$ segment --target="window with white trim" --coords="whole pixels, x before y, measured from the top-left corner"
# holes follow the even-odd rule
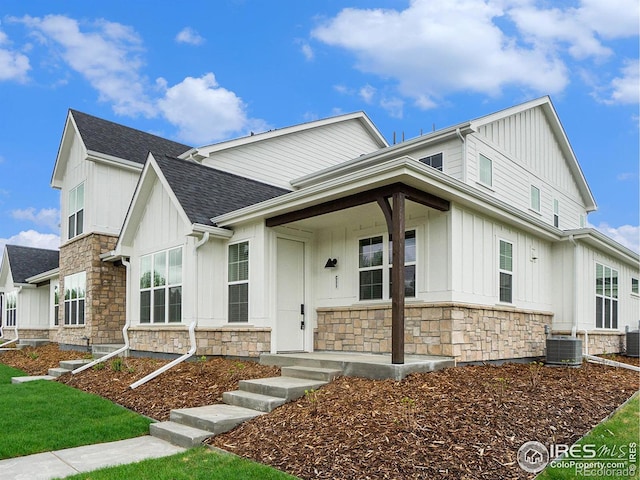
[[[140,323],[178,323],[182,321],[182,246],[146,255],[141,257],[140,262]]]
[[[248,298],[249,280],[249,242],[245,241],[240,243],[229,245],[228,264],[228,321],[231,323],[244,323],[248,322],[248,311],[249,302]]]
[[[83,233],[84,221],[84,183],[82,183],[69,191],[68,217],[68,239],[71,239]]]
[[[17,319],[17,292],[13,291],[6,293],[5,298],[5,305],[6,303],[5,312],[5,327],[15,327]]]
[[[559,228],[559,200],[554,198],[553,203],[553,223],[554,227]]]
[[[596,263],[596,328],[613,329],[618,329],[618,271],[612,268],[602,264]]]
[[[386,265],[392,265],[392,239],[390,235],[386,241],[382,235],[359,240],[359,300],[377,300],[391,297],[391,267],[384,268],[386,255]],[[405,232],[405,297],[415,297],[416,287],[415,281],[416,277],[416,234],[414,230]]]
[[[54,325],[57,326],[59,325],[59,301],[60,295],[59,288],[59,284],[55,284],[54,287],[53,297],[54,313]]]
[[[512,303],[513,299],[513,244],[503,240],[499,240],[499,298],[500,302]]]
[[[530,208],[535,211],[540,212],[541,205],[540,202],[540,190],[537,186],[531,185],[530,190]]]
[[[487,186],[492,187],[492,160],[481,154],[479,156],[479,182]]]
[[[636,295],[640,294],[640,288],[639,279],[637,278],[633,278],[632,276],[631,281],[631,293]]]
[[[440,171],[443,171],[443,153],[441,152],[436,154],[435,154],[424,157],[418,160],[422,163],[432,167]]]
[[[85,325],[85,308],[86,286],[86,272],[80,272],[64,277],[64,324],[70,326],[81,325]]]
[[[586,224],[586,217],[584,214],[580,214],[579,217],[579,222],[580,228],[584,228]]]

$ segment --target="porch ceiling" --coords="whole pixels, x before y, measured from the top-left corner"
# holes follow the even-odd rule
[[[265,219],[267,227],[274,227],[307,219],[366,205],[379,203],[380,199],[387,199],[392,196],[395,192],[400,192],[405,195],[407,200],[441,211],[448,211],[450,207],[449,201],[407,185],[402,183],[397,183],[354,194],[290,212]]]

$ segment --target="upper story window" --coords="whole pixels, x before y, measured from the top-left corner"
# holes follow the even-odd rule
[[[391,278],[392,268],[385,268],[385,250],[389,252],[387,258],[387,264],[392,265],[392,248],[393,242],[390,235],[386,247],[383,235],[359,240],[359,300],[373,300],[385,298],[389,298],[391,294]],[[415,283],[416,275],[416,236],[415,231],[406,231],[405,236],[405,297],[415,297],[416,287]],[[386,290],[384,285],[389,285]]]
[[[68,239],[71,239],[83,233],[84,213],[84,183],[82,183],[69,191],[68,217]]]
[[[85,325],[85,308],[86,286],[86,273],[84,271],[64,277],[64,325]]]
[[[554,199],[553,204],[553,225],[558,228],[559,228],[559,203],[558,199]]]
[[[245,241],[237,244],[229,245],[228,266],[228,322],[248,322],[248,295],[249,279],[248,275],[249,269],[249,242]]]
[[[13,291],[13,292],[6,293],[5,300],[5,310],[6,314],[5,319],[5,327],[15,327],[17,319],[17,292]]]
[[[540,190],[537,186],[531,185],[530,200],[530,208],[536,212],[540,212],[541,205],[540,202]]]
[[[596,263],[596,328],[618,329],[618,271],[602,264]]]
[[[579,222],[580,228],[585,228],[586,222],[586,218],[584,214],[580,214],[579,218]]]
[[[479,156],[479,182],[487,186],[492,187],[492,160],[488,158],[481,154]]]
[[[640,294],[640,290],[639,279],[637,278],[632,278],[631,281],[631,293],[636,294],[636,295]]]
[[[182,247],[158,252],[141,257],[140,264],[140,323],[173,323],[182,321]]]
[[[443,171],[443,155],[441,152],[439,153],[422,158],[419,161],[440,171]]]
[[[500,302],[512,303],[513,297],[513,244],[504,240],[500,240],[499,245],[499,296]]]

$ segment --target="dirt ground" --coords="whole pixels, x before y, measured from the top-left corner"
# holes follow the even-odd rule
[[[209,440],[211,444],[306,479],[525,479],[533,477],[517,467],[516,452],[525,441],[536,440],[546,444],[572,444],[610,414],[640,388],[640,375],[630,370],[585,363],[581,368],[555,368],[534,364],[510,364],[500,365],[464,366],[426,374],[414,374],[402,381],[381,381],[344,377],[274,411],[245,423],[234,430]],[[236,389],[238,379],[279,375],[279,369],[248,362],[220,359],[184,363],[135,390],[128,389],[129,384],[166,362],[158,360],[130,358],[119,366],[107,361],[103,370],[88,370],[75,376],[65,375],[59,380],[72,386],[101,395],[140,413],[164,421],[172,408],[219,403],[223,391]],[[40,375],[63,358],[81,358],[77,352],[60,351],[53,345],[0,354],[0,362]],[[615,357],[614,359],[638,365],[638,359]]]

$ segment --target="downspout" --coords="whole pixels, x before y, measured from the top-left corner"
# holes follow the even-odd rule
[[[467,152],[466,143],[465,137],[462,134],[460,128],[456,128],[456,133],[460,139],[462,143],[462,179],[461,179],[465,184],[467,180],[467,170],[466,166],[467,160],[466,156]]]
[[[158,369],[141,379],[131,384],[129,388],[134,389],[144,384],[180,363],[194,355],[197,349],[197,344],[195,334],[195,330],[198,322],[197,309],[197,300],[196,298],[195,307],[194,318],[189,327],[190,348],[188,352],[169,363]],[[201,240],[196,243],[194,247],[194,256],[196,256],[196,281],[197,279],[197,268],[198,264],[197,257],[197,250],[203,245],[208,242],[210,236],[209,232],[205,232]]]
[[[578,308],[577,293],[577,244],[574,238],[573,234],[569,235],[569,240],[573,246],[573,280],[574,284],[573,295],[573,325],[571,331],[571,336],[576,339],[576,335],[578,326],[577,306]]]
[[[81,366],[72,371],[71,374],[76,374],[93,367],[95,365],[103,362],[128,350],[130,345],[128,334],[128,330],[130,326],[130,316],[129,312],[130,306],[130,275],[131,277],[130,268],[130,262],[124,259],[120,259],[126,270],[126,289],[125,308],[125,324],[122,330],[124,341],[124,346],[87,364]]]
[[[14,328],[15,334],[15,338],[6,342],[2,344],[0,344],[0,351],[4,351],[6,346],[19,341],[18,322],[18,317],[16,314],[16,319]],[[21,291],[23,287],[19,286],[16,292],[16,302],[17,300],[17,296]]]

